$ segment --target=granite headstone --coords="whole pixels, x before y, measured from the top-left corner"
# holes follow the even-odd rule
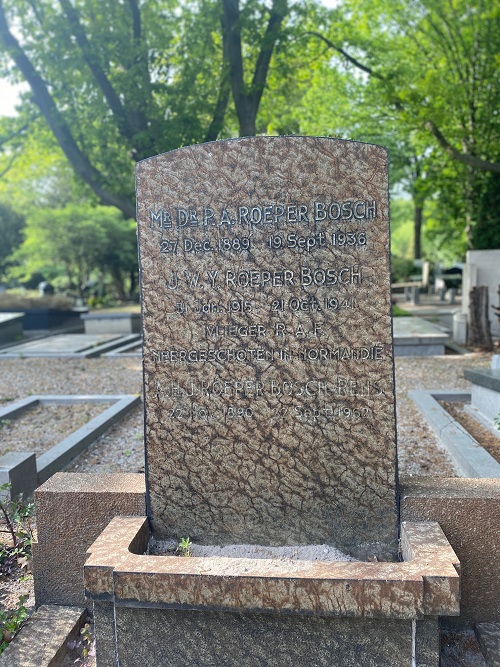
[[[397,553],[396,445],[390,289],[389,242],[388,161],[385,148],[362,143],[315,137],[256,137],[196,145],[144,160],[137,165],[138,224],[144,345],[144,372],[148,513],[158,537],[187,537],[204,544],[246,543],[272,545],[331,544],[359,558],[393,559]]]

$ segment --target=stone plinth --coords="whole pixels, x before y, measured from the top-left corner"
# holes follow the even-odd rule
[[[118,312],[99,311],[84,314],[80,317],[84,321],[85,334],[89,335],[109,333],[116,333],[125,334],[140,333],[141,327],[140,314],[131,312]]]
[[[329,543],[357,557],[396,558],[397,545],[396,458],[389,258],[389,212],[386,150],[378,146],[331,139],[304,137],[259,137],[192,146],[140,162],[137,166],[138,221],[141,274],[149,512],[155,534],[171,537],[187,536],[204,544],[248,543],[282,545]]]
[[[145,514],[145,489],[144,476],[140,474],[105,474],[57,473],[35,491],[38,541],[33,545],[35,596],[36,604],[80,605],[84,603],[83,565],[86,559],[86,550],[116,514]]]
[[[472,407],[477,409],[483,415],[492,423],[500,416],[500,369],[496,368],[488,369],[464,369],[464,377],[472,383],[471,392],[471,401]]]
[[[435,521],[439,523],[461,563],[461,620],[473,623],[498,621],[500,617],[500,487],[499,479],[421,478],[404,477],[401,484],[401,516],[404,521]]]
[[[420,317],[398,317],[394,319],[394,352],[395,356],[422,356],[445,355],[445,346],[449,339],[449,335],[440,327]]]
[[[86,594],[95,602],[99,665],[116,664],[107,660],[117,648],[121,667],[134,665],[134,658],[128,652],[126,635],[135,637],[140,626],[168,629],[168,642],[164,629],[154,642],[141,643],[141,659],[152,665],[180,665],[194,650],[193,664],[206,665],[220,664],[249,666],[263,664],[303,665],[305,647],[309,651],[311,664],[351,666],[358,650],[369,664],[399,666],[410,665],[413,623],[442,615],[456,615],[459,611],[459,587],[458,560],[437,524],[402,524],[403,563],[325,562],[237,558],[190,558],[142,555],[149,538],[148,523],[141,517],[116,517],[91,547],[85,569]],[[285,663],[280,652],[290,640],[299,652]],[[205,654],[205,648],[207,637],[212,637],[211,645]],[[233,654],[230,647],[239,641],[239,649]],[[100,656],[99,636],[104,637]],[[270,640],[276,632],[277,643]],[[294,654],[289,645],[288,655]]]

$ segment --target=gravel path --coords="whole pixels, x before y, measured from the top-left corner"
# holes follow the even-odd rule
[[[486,353],[476,353],[471,355],[396,359],[396,380],[399,468],[401,474],[455,476],[452,464],[437,446],[436,439],[406,393],[413,389],[467,389],[469,384],[463,377],[464,367],[489,367],[491,355]],[[135,358],[117,359],[78,360],[62,359],[0,360],[0,405],[4,405],[32,394],[90,394],[140,393],[142,383],[141,360]],[[142,408],[135,408],[128,416],[104,435],[66,469],[73,472],[142,472],[144,468],[144,453]],[[38,451],[49,445],[40,445],[41,438],[54,430],[53,438],[63,438],[105,407],[82,404],[68,407],[57,406],[57,411],[36,409],[19,420],[21,432],[15,423],[0,425],[0,450],[15,449]]]

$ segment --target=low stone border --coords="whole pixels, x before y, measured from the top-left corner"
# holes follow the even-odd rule
[[[11,419],[37,404],[46,405],[113,402],[111,406],[37,458],[33,452],[10,452],[0,458],[0,484],[10,482],[11,486],[10,492],[12,497],[22,494],[30,496],[37,487],[65,466],[140,402],[140,395],[34,395],[21,400],[0,410],[0,419]]]
[[[43,605],[30,618],[18,634],[0,657],[0,667],[61,667],[68,653],[68,642],[78,637],[86,619],[86,611],[80,607],[55,606]]]
[[[446,391],[416,390],[407,392],[408,394],[436,434],[440,443],[451,457],[461,477],[478,478],[500,478],[500,465],[437,401],[469,402],[472,394],[459,391]]]
[[[119,357],[131,357],[142,358],[142,341],[135,341],[116,348],[109,352],[105,353],[101,356],[114,358]],[[133,351],[137,349],[136,348],[140,349],[137,351]]]
[[[141,313],[131,312],[92,311],[94,312],[86,313],[81,315],[85,328],[85,333],[89,334],[112,333],[134,333],[138,334],[141,330]]]
[[[45,351],[33,349],[31,351],[28,346],[31,341],[9,347],[0,352],[0,359],[40,358],[92,358],[97,357],[118,347],[130,343],[137,343],[140,338],[139,334],[133,334],[123,335],[117,334],[105,343],[82,345],[81,351],[72,351],[68,352],[62,351]],[[76,336],[77,334],[71,334]]]
[[[399,357],[416,356],[441,356],[445,354],[445,348],[450,338],[449,333],[445,331],[443,327],[439,326],[419,317],[414,316],[410,317],[397,317],[393,319],[393,339],[394,355]]]

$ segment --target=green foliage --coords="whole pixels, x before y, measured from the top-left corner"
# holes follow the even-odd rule
[[[500,174],[492,173],[486,173],[477,178],[475,194],[477,199],[476,207],[478,212],[475,222],[470,235],[470,245],[475,249],[493,249],[500,248]]]
[[[37,272],[42,273],[47,279],[55,282],[58,277],[64,276],[68,288],[76,289],[82,296],[85,285],[93,278],[98,278],[103,285],[106,275],[110,278],[115,292],[118,298],[127,298],[126,279],[132,275],[134,285],[137,268],[137,256],[135,224],[133,220],[124,220],[122,214],[116,208],[69,205],[61,209],[43,209],[33,210],[26,223],[24,242],[13,256],[18,266],[11,272],[13,276],[24,279]]]
[[[25,218],[17,213],[9,206],[0,202],[0,280],[5,277],[11,263],[9,257],[13,252],[22,242],[22,231],[25,224]]]
[[[410,280],[410,276],[415,272],[415,266],[413,261],[408,259],[399,257],[391,254],[391,282],[406,282]]]
[[[407,311],[395,304],[393,304],[392,307],[392,313],[393,317],[410,317],[413,315]]]
[[[4,651],[27,619],[29,615],[25,606],[27,596],[20,596],[17,605],[13,610],[7,611],[3,609],[0,609],[0,655]]]
[[[80,657],[75,660],[74,664],[84,667],[91,664],[90,660],[95,654],[95,639],[92,631],[92,627],[90,623],[86,623],[80,630],[80,637],[77,639],[68,641],[67,645],[70,650],[76,650],[80,653]]]
[[[34,510],[34,504],[21,499],[9,500],[10,484],[0,485],[0,510],[5,528],[0,531],[9,536],[9,544],[2,539],[0,543],[0,576],[7,576],[12,574],[14,570],[26,566],[32,555],[33,531],[31,524],[31,520]],[[0,609],[0,654],[4,651],[24,622],[28,617],[28,613],[24,604],[28,596],[20,596],[17,606],[12,610]]]

